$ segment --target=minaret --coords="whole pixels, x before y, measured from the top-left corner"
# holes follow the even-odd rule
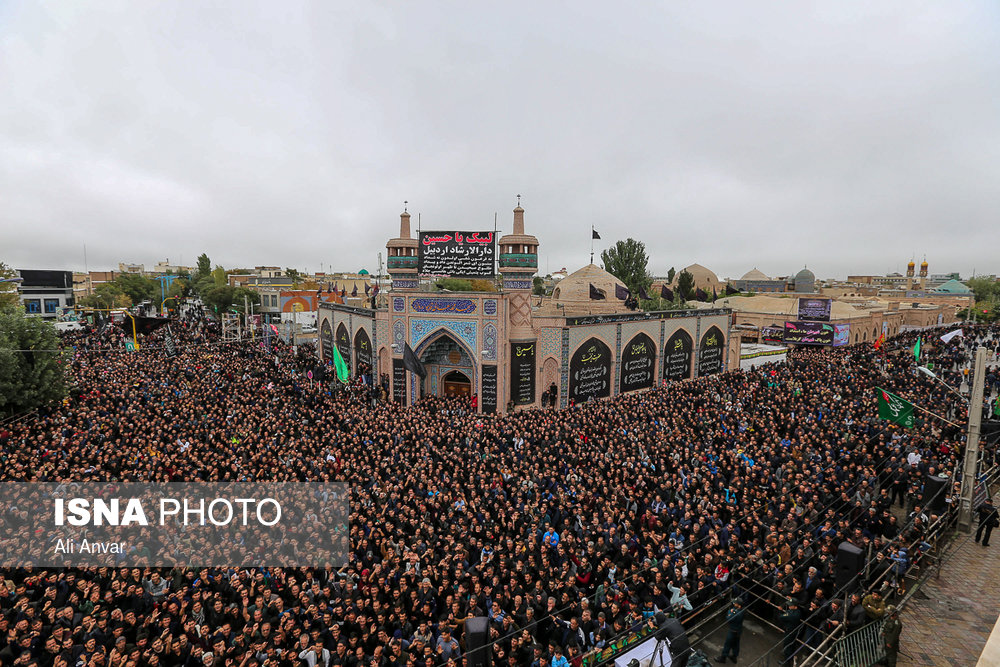
[[[403,290],[416,290],[419,284],[418,275],[418,259],[417,255],[418,241],[411,238],[410,225],[410,215],[406,209],[407,202],[404,202],[404,210],[400,216],[400,230],[399,237],[387,241],[387,269],[392,281],[392,291]]]
[[[502,275],[504,292],[508,297],[508,337],[511,342],[528,342],[536,339],[532,324],[530,297],[533,285],[533,277],[537,269],[537,257],[538,241],[536,237],[524,233],[524,210],[520,205],[520,195],[518,195],[518,205],[513,211],[513,233],[499,238],[499,270]]]
[[[915,274],[915,264],[912,258],[907,265],[907,269],[906,276],[909,278],[913,278]]]
[[[928,276],[928,263],[925,256],[920,266],[920,270],[919,274],[922,279],[926,279]]]

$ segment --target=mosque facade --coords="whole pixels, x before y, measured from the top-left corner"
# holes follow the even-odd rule
[[[320,303],[317,325],[321,358],[331,363],[335,345],[353,374],[370,372],[396,402],[409,405],[428,395],[476,396],[477,410],[489,413],[547,406],[562,407],[717,373],[739,365],[739,336],[730,336],[731,309],[717,308],[648,312],[628,309],[620,280],[591,263],[560,281],[550,297],[532,295],[538,255],[538,238],[525,233],[523,209],[518,205],[513,212],[513,232],[494,240],[492,231],[410,233],[410,214],[401,213],[399,235],[386,243],[391,288],[374,300],[375,308],[363,308],[334,303]],[[427,281],[427,277],[474,277],[496,286],[496,291],[440,291]],[[423,374],[413,371],[415,357]]]

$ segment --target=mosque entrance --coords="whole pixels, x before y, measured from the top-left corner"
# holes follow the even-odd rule
[[[471,381],[465,374],[459,371],[450,371],[442,380],[442,395],[450,397],[458,396],[467,397],[471,395]]]
[[[427,376],[420,385],[420,395],[453,396],[471,397],[474,392],[473,388],[474,368],[473,360],[465,347],[449,334],[443,332],[419,351],[418,355],[427,372]]]

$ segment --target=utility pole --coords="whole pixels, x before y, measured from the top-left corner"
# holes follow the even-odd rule
[[[983,401],[983,384],[986,356],[986,347],[979,347],[976,352],[971,382],[971,397],[969,406],[967,440],[963,464],[963,472],[961,490],[961,503],[959,517],[959,528],[971,533],[972,525],[972,505],[977,479],[977,468],[979,449],[979,442]]]

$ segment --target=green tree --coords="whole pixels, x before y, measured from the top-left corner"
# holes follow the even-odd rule
[[[435,284],[438,290],[446,290],[455,292],[460,291],[473,291],[472,280],[453,278],[444,278],[438,280]]]
[[[544,281],[540,276],[534,276],[533,279],[533,286],[532,291],[534,295],[542,296],[545,292]]]
[[[239,313],[245,313],[245,305],[256,307],[260,305],[261,299],[259,293],[251,289],[243,287],[238,287],[233,289],[232,305],[231,307],[236,309]],[[244,298],[246,296],[246,302]]]
[[[200,295],[205,305],[219,313],[228,311],[234,302],[235,288],[228,286],[210,287]]]
[[[676,274],[675,268],[671,267],[668,271],[667,276],[667,284],[669,285],[673,283],[674,278]]]
[[[622,281],[632,294],[638,295],[640,288],[648,289],[652,281],[648,271],[648,255],[643,242],[629,238],[623,241],[617,241],[614,246],[602,251],[601,256],[605,270]]]
[[[0,309],[19,305],[19,297],[17,289],[17,282],[6,280],[18,277],[16,271],[4,263],[0,261],[0,279],[6,282],[0,282]]]
[[[210,259],[206,253],[202,253],[197,260],[197,267],[195,277],[196,281],[203,279],[210,276],[212,271],[212,267]]]
[[[115,279],[115,283],[120,289],[130,300],[132,305],[137,304],[145,300],[152,300],[158,296],[159,292],[159,288],[156,282],[144,276],[137,274],[129,274],[121,274]]]
[[[212,272],[213,283],[216,287],[228,285],[228,277],[226,271],[221,265],[217,265]]]
[[[471,291],[484,292],[497,292],[496,287],[492,281],[484,279],[474,279],[470,281]]]
[[[685,270],[682,270],[677,278],[677,290],[682,300],[690,300],[694,292],[694,279],[692,274]]]
[[[298,270],[293,268],[286,268],[286,276],[292,280],[293,286],[292,284],[293,289],[299,289],[300,285],[302,281],[302,277]]]
[[[83,298],[80,302],[82,306],[106,310],[120,308],[126,308],[132,305],[132,300],[124,291],[117,281],[99,284],[94,290],[94,293]]]
[[[983,302],[991,300],[992,297],[1000,292],[1000,284],[988,277],[975,277],[964,282],[972,291],[975,297],[976,302]]]
[[[11,415],[38,407],[61,399],[67,393],[64,373],[66,356],[59,348],[58,336],[52,323],[41,318],[27,316],[21,308],[7,307],[0,310],[0,411]]]

